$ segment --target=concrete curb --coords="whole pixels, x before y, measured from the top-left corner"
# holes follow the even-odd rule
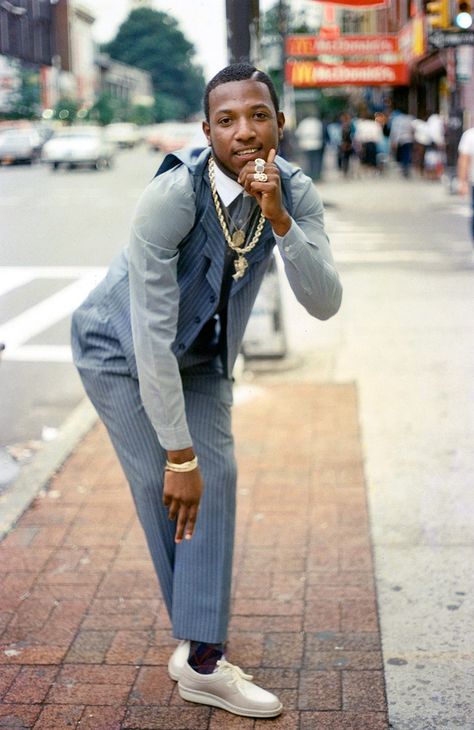
[[[0,496],[0,541],[6,535],[25,511],[43,487],[45,487],[52,477],[96,422],[98,417],[93,407],[88,400],[84,399],[75,409],[60,428],[57,438],[53,441],[45,444],[31,462],[22,467],[19,475],[8,491]]]

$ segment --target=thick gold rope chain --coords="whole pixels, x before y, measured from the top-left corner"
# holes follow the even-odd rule
[[[215,161],[211,155],[208,165],[209,176],[211,191],[218,219],[220,224],[226,241],[230,248],[236,252],[240,256],[250,252],[257,244],[265,224],[265,216],[261,212],[255,233],[251,241],[245,246],[240,246],[232,240],[227,224],[225,220],[219,198],[217,192],[215,180]]]

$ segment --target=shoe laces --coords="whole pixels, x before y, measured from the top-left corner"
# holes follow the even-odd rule
[[[236,684],[238,686],[242,686],[242,680],[252,681],[254,676],[244,673],[242,669],[236,665],[232,664],[225,659],[217,660],[217,665],[219,669],[226,673],[229,677],[228,685]]]

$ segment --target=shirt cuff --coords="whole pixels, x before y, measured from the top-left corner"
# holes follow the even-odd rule
[[[159,430],[155,427],[160,445],[167,450],[177,450],[192,447],[193,443],[188,428],[184,427],[176,429],[166,429],[160,428]]]
[[[292,217],[290,229],[284,236],[279,236],[274,232],[273,234],[277,245],[283,255],[290,260],[297,257],[299,247],[303,244],[309,244],[317,250],[320,248],[314,243],[309,241],[302,230]]]

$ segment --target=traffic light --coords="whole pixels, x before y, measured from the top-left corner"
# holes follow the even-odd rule
[[[450,23],[449,0],[430,0],[426,4],[426,11],[431,29],[449,29]]]
[[[471,0],[457,0],[457,10],[455,18],[455,25],[459,28],[463,30],[467,30],[471,27],[473,23],[472,12]]]

